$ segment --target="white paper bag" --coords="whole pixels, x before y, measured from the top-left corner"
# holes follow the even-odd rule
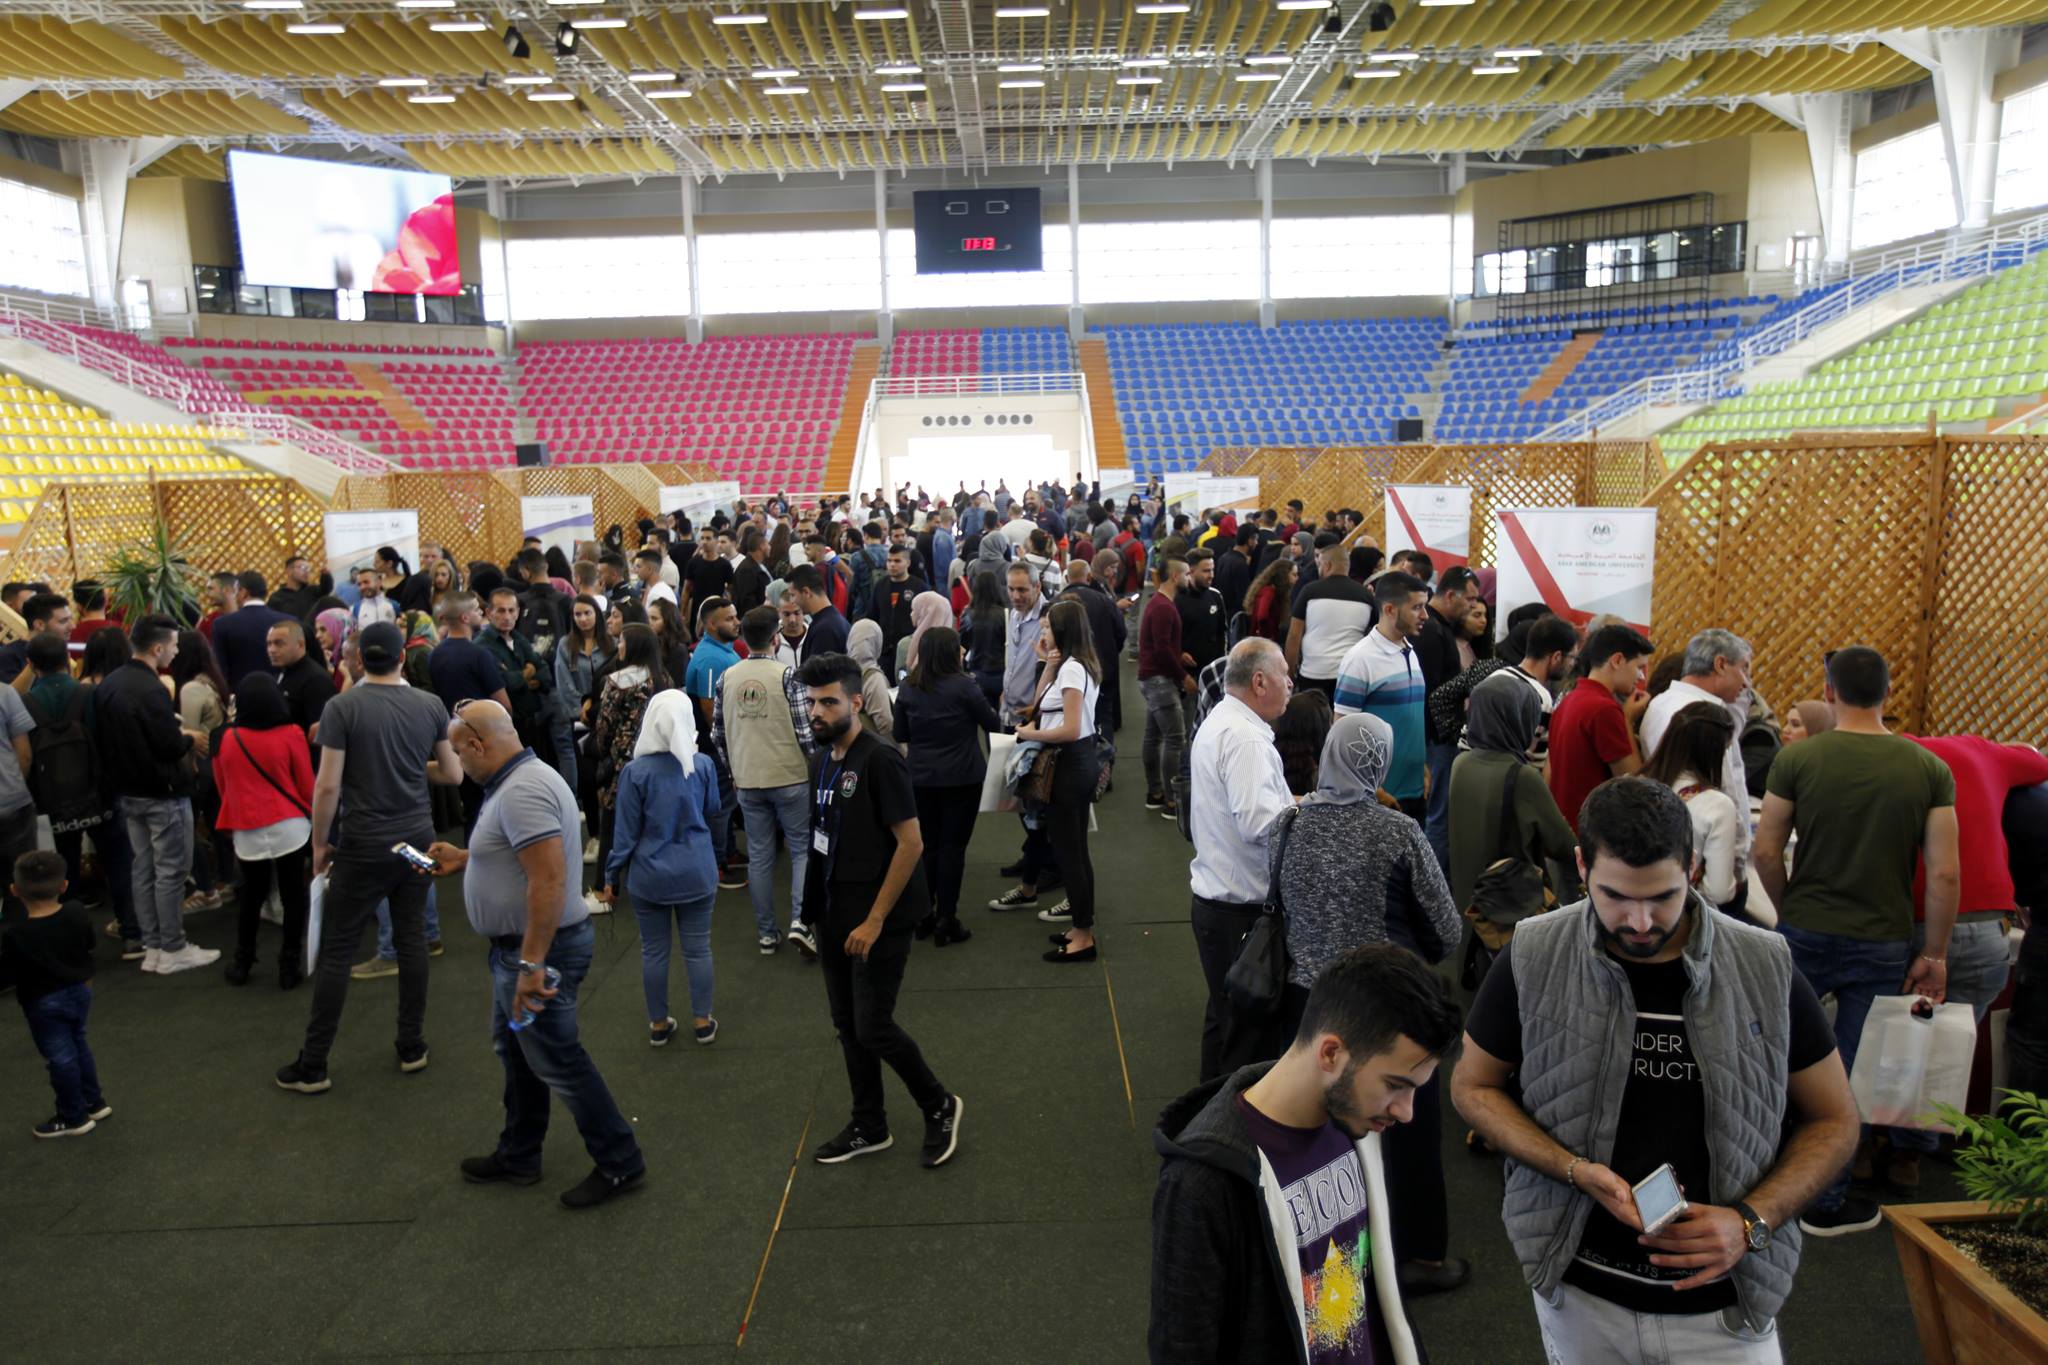
[[[1937,1102],[1965,1110],[1976,1041],[1975,1013],[1968,1003],[1953,1002],[1934,1007],[1930,1018],[1913,1014],[1918,995],[1878,996],[1865,1022],[1851,1078],[1852,1091],[1865,1123],[1948,1132],[1953,1130],[1933,1117],[1932,1109]]]
[[[313,977],[319,953],[323,921],[323,906],[329,878],[325,872],[311,880],[310,901],[304,955],[304,975],[309,979]]]
[[[1012,812],[1020,808],[1018,798],[1005,786],[1005,772],[1017,742],[1013,735],[998,733],[988,735],[989,743],[988,763],[981,794],[979,813]]]

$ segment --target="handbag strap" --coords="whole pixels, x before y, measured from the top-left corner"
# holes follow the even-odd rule
[[[1278,817],[1274,838],[1278,841],[1273,860],[1274,873],[1270,880],[1265,906],[1262,913],[1272,915],[1284,915],[1284,908],[1280,884],[1280,871],[1284,864],[1286,845],[1293,824],[1301,809],[1298,803],[1291,806]]]
[[[1503,784],[1499,817],[1498,838],[1501,858],[1523,859],[1525,852],[1519,836],[1518,822],[1515,817],[1514,802],[1515,789],[1519,780],[1519,762],[1511,762]]]
[[[312,812],[297,795],[280,784],[253,756],[237,728],[231,728],[228,732],[234,739],[236,744],[253,770],[281,795],[285,798],[309,820]]]

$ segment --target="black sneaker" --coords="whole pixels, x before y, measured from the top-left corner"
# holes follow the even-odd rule
[[[1833,1212],[1811,1207],[1799,1219],[1800,1227],[1807,1235],[1817,1237],[1836,1237],[1874,1229],[1881,1222],[1882,1210],[1876,1202],[1851,1194]]]
[[[748,884],[747,870],[743,867],[728,867],[721,870],[718,877],[718,888],[723,889],[745,889]]]
[[[413,1073],[425,1069],[429,1061],[429,1051],[426,1045],[422,1042],[409,1047],[395,1044],[400,1070],[404,1073]]]
[[[1038,899],[1036,891],[1027,893],[1020,887],[1014,887],[997,898],[991,899],[988,903],[988,908],[995,911],[1003,911],[1028,907],[1036,904]]]
[[[1144,799],[1144,808],[1150,810],[1156,810],[1163,809],[1166,803],[1164,794],[1157,791],[1148,791]]]
[[[644,1168],[627,1175],[611,1176],[595,1168],[586,1178],[560,1195],[560,1201],[564,1207],[576,1210],[593,1208],[640,1186],[644,1180]]]
[[[49,1139],[82,1136],[92,1131],[96,1125],[95,1121],[89,1117],[74,1123],[67,1122],[55,1116],[33,1127],[32,1132],[35,1137]]]
[[[310,1095],[325,1092],[332,1086],[324,1068],[314,1068],[303,1062],[301,1057],[276,1072],[275,1082],[279,1088]]]
[[[817,944],[814,930],[807,924],[800,922],[792,925],[787,935],[787,941],[795,945],[805,961],[815,960],[817,953]]]
[[[144,960],[147,951],[141,941],[131,940],[125,940],[120,955],[120,961],[127,962]]]
[[[1021,859],[1010,864],[1004,865],[998,869],[998,875],[1007,878],[1016,878],[1022,876],[1025,866]]]
[[[459,1165],[464,1179],[471,1183],[496,1183],[530,1185],[538,1182],[541,1177],[540,1169],[522,1170],[506,1166],[497,1153],[486,1156],[464,1158]]]
[[[922,1150],[922,1163],[925,1168],[935,1168],[949,1160],[957,1150],[960,1121],[964,1113],[964,1103],[958,1095],[949,1095],[945,1102],[936,1110],[925,1115],[925,1135]]]
[[[102,1099],[99,1105],[88,1111],[87,1117],[95,1122],[102,1122],[112,1118],[114,1110]]]
[[[679,1022],[672,1016],[667,1016],[659,1029],[651,1029],[649,1035],[650,1046],[658,1048],[666,1046],[674,1037],[679,1030]]]
[[[893,1145],[893,1137],[885,1133],[877,1137],[864,1134],[850,1122],[841,1132],[814,1151],[814,1161],[820,1164],[839,1164],[860,1157],[884,1151]]]

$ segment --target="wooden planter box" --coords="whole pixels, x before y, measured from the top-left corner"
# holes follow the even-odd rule
[[[1884,1216],[1891,1225],[1914,1314],[1924,1359],[1931,1365],[2048,1365],[2048,1323],[1945,1239],[1937,1225],[2005,1220],[2005,1215],[1993,1215],[1982,1202],[1953,1202],[1885,1207]]]

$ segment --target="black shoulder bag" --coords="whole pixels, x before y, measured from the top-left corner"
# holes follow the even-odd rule
[[[1243,1012],[1261,1016],[1270,1015],[1279,1009],[1293,962],[1287,944],[1285,914],[1279,885],[1287,838],[1300,808],[1294,805],[1280,815],[1272,837],[1279,842],[1272,860],[1274,871],[1262,912],[1242,940],[1237,956],[1225,976],[1225,987],[1233,1005]]]
[[[1520,840],[1513,799],[1520,774],[1518,764],[1508,770],[1503,786],[1499,820],[1500,856],[1484,870],[1474,883],[1471,902],[1464,910],[1464,917],[1472,924],[1478,944],[1486,954],[1485,967],[1509,941],[1516,924],[1547,909],[1543,870],[1527,858]]]

